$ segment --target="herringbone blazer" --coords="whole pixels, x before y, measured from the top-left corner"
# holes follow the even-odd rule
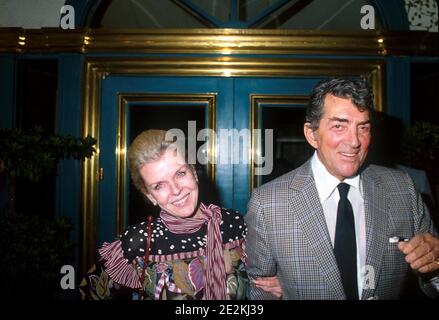
[[[254,190],[249,204],[246,219],[248,230],[246,250],[248,261],[247,270],[250,278],[277,275],[282,287],[284,299],[317,299],[321,300],[345,298],[340,276],[311,168],[310,160],[300,167]],[[404,255],[397,247],[397,243],[390,243],[388,239],[395,236],[410,238],[419,233],[429,232],[437,236],[427,209],[419,194],[415,190],[412,180],[403,172],[379,166],[370,165],[361,172],[365,202],[366,242],[366,261],[368,282],[362,292],[361,299],[398,299],[402,294],[411,269],[404,259]],[[250,285],[249,299],[272,299],[274,296]],[[434,295],[434,289],[429,283],[419,280],[426,294]]]

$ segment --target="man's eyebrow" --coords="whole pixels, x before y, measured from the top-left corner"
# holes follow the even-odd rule
[[[348,123],[349,122],[348,119],[336,117],[333,117],[329,118],[329,121],[344,122]]]
[[[329,121],[340,122],[345,123],[349,123],[349,120],[344,118],[334,117],[330,118],[329,117]],[[366,120],[358,123],[357,125],[361,125],[370,124],[371,122],[370,118],[369,120]]]
[[[360,125],[371,124],[371,120],[364,120],[366,121],[359,122],[358,125]]]

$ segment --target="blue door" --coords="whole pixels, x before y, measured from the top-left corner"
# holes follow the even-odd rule
[[[212,181],[218,200],[222,206],[231,207],[245,214],[248,200],[252,189],[280,174],[281,160],[289,164],[284,168],[291,169],[301,163],[288,161],[284,158],[297,159],[305,159],[310,153],[304,140],[301,127],[304,119],[304,110],[308,93],[319,78],[178,77],[124,76],[108,76],[102,83],[100,125],[99,165],[103,174],[99,186],[99,210],[98,245],[105,241],[110,241],[128,224],[133,223],[145,218],[150,207],[142,205],[143,198],[130,184],[129,174],[126,168],[126,150],[135,135],[148,128],[158,128],[167,130],[173,128],[182,130],[189,140],[197,140],[194,146],[198,149],[203,145],[209,150],[204,150],[209,156],[211,161],[204,168],[209,181]],[[199,131],[207,128],[212,129],[215,135],[215,139],[200,140]]]

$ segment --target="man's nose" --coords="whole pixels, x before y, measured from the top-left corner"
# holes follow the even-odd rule
[[[359,133],[357,128],[351,128],[348,133],[347,140],[348,143],[350,147],[354,148],[358,148],[361,144],[359,137]]]

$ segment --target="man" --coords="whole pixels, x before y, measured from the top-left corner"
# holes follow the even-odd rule
[[[399,299],[404,292],[411,271],[418,275],[420,286],[425,293],[434,297],[439,292],[439,240],[427,210],[408,175],[395,170],[373,165],[363,166],[366,158],[371,140],[371,114],[373,106],[373,96],[365,81],[353,81],[345,79],[332,79],[320,82],[312,91],[303,130],[307,141],[316,150],[311,159],[298,168],[254,190],[248,208],[246,219],[248,226],[247,249],[249,278],[253,279],[250,291],[250,299],[270,299],[276,296],[288,299]],[[281,291],[275,289],[280,284]],[[263,291],[272,291],[274,295]]]

